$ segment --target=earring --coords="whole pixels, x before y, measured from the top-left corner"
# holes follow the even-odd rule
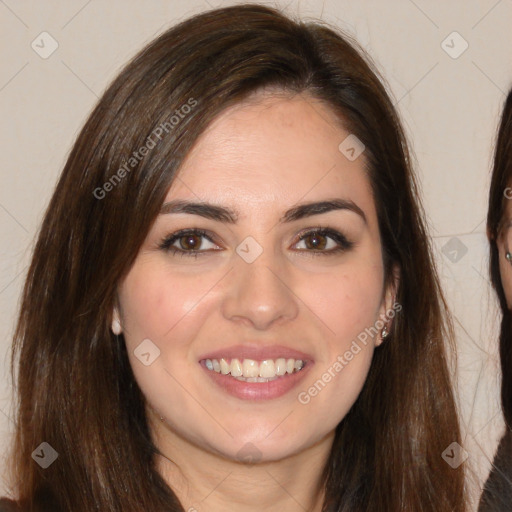
[[[112,321],[112,327],[111,325],[112,332],[116,335],[117,335],[121,334],[122,330],[121,325],[118,319],[116,318],[115,317]]]
[[[512,263],[512,255],[508,250],[505,255],[505,259],[506,258],[508,262]]]
[[[381,332],[381,337],[383,340],[388,337],[389,333],[387,329],[387,326],[384,326]]]

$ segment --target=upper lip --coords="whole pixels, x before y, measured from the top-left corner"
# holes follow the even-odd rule
[[[313,361],[312,356],[301,351],[288,347],[280,345],[266,345],[268,346],[244,344],[245,345],[235,345],[209,352],[200,357],[199,360],[214,359],[218,360],[222,358],[229,359],[249,359],[262,361],[268,359],[286,358],[307,361]]]

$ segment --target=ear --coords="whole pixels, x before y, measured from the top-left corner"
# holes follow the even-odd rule
[[[500,254],[504,254],[510,250],[508,240],[506,234],[507,234],[506,230],[501,230],[498,235],[494,241],[495,241],[498,251]]]
[[[120,335],[122,331],[122,327],[121,325],[119,311],[117,306],[114,306],[113,311],[111,328],[112,332],[116,335]]]
[[[396,303],[396,297],[400,282],[400,270],[398,265],[394,265],[392,269],[390,278],[385,288],[379,316],[378,325],[384,324],[383,325],[376,340],[375,346],[380,346],[392,330],[393,319],[402,308],[400,304]]]
[[[494,237],[489,228],[489,226],[487,226],[486,229],[486,233],[488,241],[491,242],[494,240]]]

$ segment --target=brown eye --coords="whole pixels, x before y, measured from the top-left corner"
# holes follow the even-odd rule
[[[300,237],[299,242],[296,243],[294,248],[307,254],[322,255],[334,254],[349,250],[353,247],[353,243],[348,240],[344,235],[335,230],[328,228],[320,228],[305,232]]]
[[[163,239],[159,246],[163,250],[167,251],[175,255],[185,256],[186,255],[195,257],[200,254],[204,254],[222,249],[212,241],[211,235],[202,230],[194,229],[192,230],[183,230],[170,235]]]
[[[194,234],[188,234],[179,238],[179,242],[181,249],[188,250],[197,250],[200,248],[202,240],[202,236]]]
[[[314,250],[324,250],[327,245],[327,238],[325,235],[318,233],[312,233],[304,237],[305,244],[307,249]]]

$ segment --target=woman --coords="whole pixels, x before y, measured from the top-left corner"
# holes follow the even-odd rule
[[[103,96],[77,139],[45,216],[24,291],[13,355],[19,358],[19,415],[12,460],[17,503],[32,510],[113,511],[275,510],[350,511],[465,511],[463,465],[448,465],[440,454],[460,437],[444,347],[449,331],[402,129],[392,103],[373,69],[347,39],[320,25],[298,23],[267,7],[247,5],[211,11],[185,21],[151,43],[126,67]]]
[[[512,506],[512,379],[511,371],[512,357],[512,313],[512,207],[511,203],[512,189],[512,89],[508,95],[504,106],[497,139],[489,198],[489,208],[487,220],[487,229],[490,245],[490,272],[492,284],[498,297],[502,313],[500,340],[500,354],[502,374],[501,401],[506,425],[506,429],[498,447],[491,472],[484,488],[479,507],[479,512],[508,512]]]

